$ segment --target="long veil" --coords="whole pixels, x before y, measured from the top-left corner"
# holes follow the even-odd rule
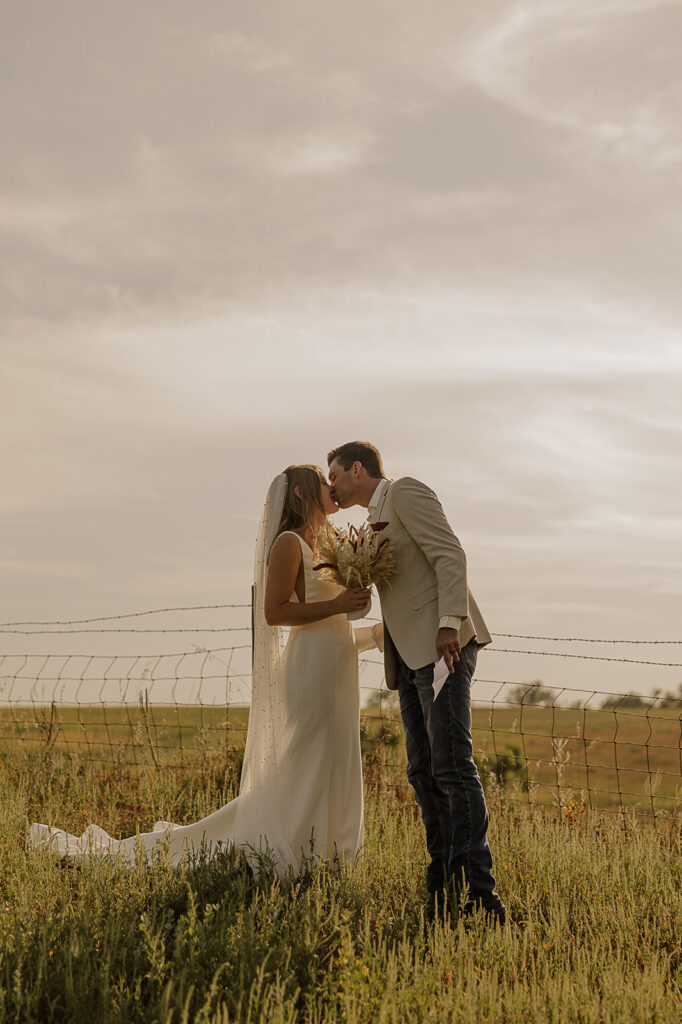
[[[280,872],[298,861],[284,839],[283,818],[286,803],[292,796],[290,785],[294,781],[284,778],[284,746],[287,734],[286,711],[283,696],[280,628],[268,625],[265,619],[264,600],[269,552],[278,530],[288,486],[288,478],[283,472],[272,481],[265,502],[256,542],[252,596],[253,636],[252,692],[247,736],[235,822],[235,839],[246,844],[252,865],[257,868],[263,852],[272,855]]]

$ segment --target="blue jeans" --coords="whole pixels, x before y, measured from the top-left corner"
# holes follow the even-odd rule
[[[457,894],[465,884],[469,890],[467,910],[480,905],[495,913],[503,913],[504,907],[495,889],[495,880],[492,874],[492,858],[486,836],[489,821],[483,790],[473,756],[471,725],[470,687],[476,664],[478,646],[473,639],[462,649],[460,657],[435,700],[433,692],[434,663],[412,671],[397,653],[397,686],[406,741],[408,778],[414,789],[426,832],[426,842],[431,861],[427,873],[427,889],[433,893],[451,885]]]

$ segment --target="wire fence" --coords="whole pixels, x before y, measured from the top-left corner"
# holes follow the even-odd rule
[[[100,626],[100,623],[172,612],[248,610],[250,605],[215,605],[155,610],[81,620],[1,623],[0,633],[44,635],[83,633],[241,633],[235,645],[205,648],[189,643],[183,651],[151,654],[49,653],[0,655],[0,752],[4,758],[23,752],[43,758],[57,756],[128,768],[190,766],[198,760],[228,754],[238,764],[243,750],[248,722],[251,659],[250,626],[133,628]],[[586,811],[642,813],[664,821],[674,820],[682,808],[682,688],[674,692],[619,693],[480,676],[472,684],[472,730],[476,762],[486,786],[503,787],[514,800],[557,807],[570,819]],[[361,736],[367,786],[408,796],[404,743],[396,694],[385,689],[381,656],[360,657]],[[682,661],[582,654],[578,651],[532,650],[494,647],[510,656],[523,654],[681,668]],[[681,645],[679,640],[612,640],[499,633],[495,638],[558,644]]]

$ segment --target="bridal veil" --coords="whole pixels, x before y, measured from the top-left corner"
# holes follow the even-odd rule
[[[286,777],[285,744],[290,733],[283,695],[282,674],[282,639],[280,627],[268,625],[265,619],[264,602],[268,557],[279,528],[288,486],[288,476],[282,472],[271,483],[265,501],[255,547],[252,599],[253,633],[252,692],[247,736],[235,822],[235,838],[247,841],[251,860],[257,862],[261,853],[270,853],[278,863],[295,864],[297,858],[284,839],[283,817],[286,813],[287,802],[295,795],[295,780]],[[257,847],[254,841],[256,836],[261,837]]]

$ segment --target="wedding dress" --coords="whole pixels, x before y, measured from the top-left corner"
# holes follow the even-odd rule
[[[363,788],[359,725],[360,704],[357,654],[362,650],[381,645],[380,626],[353,628],[344,613],[315,622],[292,627],[283,653],[279,629],[265,624],[263,604],[267,557],[283,500],[283,474],[271,484],[257,543],[254,594],[254,651],[252,700],[239,796],[198,822],[185,825],[157,822],[152,831],[118,840],[96,825],[90,825],[80,837],[48,825],[33,823],[29,832],[28,845],[46,847],[60,855],[83,860],[102,854],[119,854],[131,863],[140,853],[150,860],[161,847],[175,866],[191,853],[212,852],[234,845],[242,848],[256,871],[266,853],[281,877],[321,858],[348,861],[356,855],[363,839]],[[313,573],[313,550],[296,533],[302,550],[306,602],[326,601],[334,597],[344,588]]]

